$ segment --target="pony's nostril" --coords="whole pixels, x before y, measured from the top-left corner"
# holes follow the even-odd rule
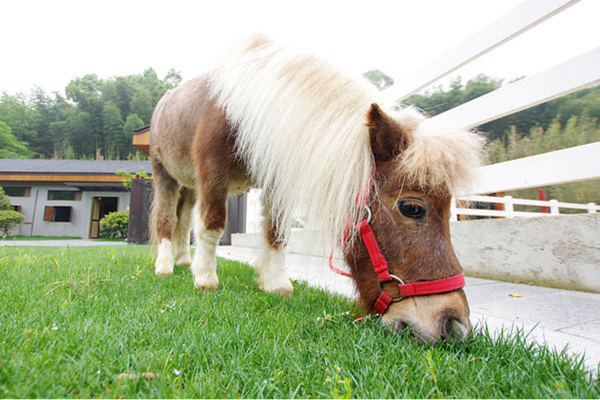
[[[451,316],[446,316],[441,318],[440,325],[440,339],[444,340],[453,339],[464,340],[468,334],[468,329],[458,319]]]
[[[397,321],[396,321],[393,332],[395,334],[397,334],[406,330],[409,326],[407,323],[401,320]]]

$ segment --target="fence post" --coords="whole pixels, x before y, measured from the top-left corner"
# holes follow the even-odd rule
[[[457,212],[456,202],[457,200],[454,196],[451,200],[450,211],[450,221],[458,221]]]
[[[588,209],[588,213],[593,213],[593,214],[597,213],[596,206],[596,204],[594,203],[588,203],[587,205]]]
[[[560,213],[560,212],[557,200],[554,199],[549,201],[550,205],[550,210],[552,215],[559,215]]]
[[[504,207],[506,215],[506,218],[509,219],[515,218],[514,213],[514,209],[513,200],[512,202],[513,197],[511,196],[504,196],[503,199],[505,200]]]

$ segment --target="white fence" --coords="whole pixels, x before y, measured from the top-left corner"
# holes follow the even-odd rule
[[[520,80],[433,117],[425,122],[429,125],[442,127],[448,130],[476,127],[483,124],[600,83],[600,47],[534,75]],[[516,8],[431,63],[422,67],[412,76],[394,78],[402,84],[392,85],[384,93],[390,101],[401,101],[460,68],[524,33],[579,2],[579,0],[527,0]],[[574,182],[600,179],[600,142],[487,166],[480,168],[478,184],[468,193],[462,193],[460,197],[468,195],[479,195]],[[248,213],[248,232],[256,231],[262,217]],[[460,210],[459,215],[479,215],[480,210]],[[492,216],[526,216],[519,211],[506,214]],[[578,205],[570,208],[587,207],[587,205]],[[556,209],[554,202],[549,208]],[[259,201],[256,194],[253,201]],[[528,202],[536,200],[522,200]]]
[[[561,202],[554,200],[545,201],[539,200],[516,199],[511,196],[506,196],[500,197],[471,195],[453,199],[451,206],[451,221],[458,221],[458,215],[487,217],[506,218],[524,218],[560,215],[562,209],[579,210],[583,210],[593,214],[600,212],[600,207],[594,203],[580,204]],[[526,206],[539,208],[539,211],[519,211],[515,210],[515,206]],[[488,208],[479,208],[465,207],[474,203],[482,203],[487,204]],[[490,204],[495,209],[489,209]]]

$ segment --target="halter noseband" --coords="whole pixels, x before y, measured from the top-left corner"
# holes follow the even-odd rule
[[[392,274],[388,264],[378,244],[373,231],[370,225],[371,213],[368,203],[368,195],[363,197],[359,201],[367,212],[367,217],[357,224],[352,223],[358,230],[368,252],[373,266],[379,280],[378,285],[380,293],[375,303],[374,308],[378,314],[383,315],[387,310],[392,302],[402,301],[405,297],[445,293],[454,291],[465,287],[465,281],[463,273],[446,278],[428,281],[419,281],[406,283],[398,277]],[[400,294],[398,297],[394,298],[387,294],[383,288],[383,284],[392,281],[397,281]],[[334,267],[332,262],[333,254],[333,248],[329,260],[330,267],[333,271],[348,276],[352,275]],[[368,194],[372,191],[375,168],[373,169],[371,181]]]

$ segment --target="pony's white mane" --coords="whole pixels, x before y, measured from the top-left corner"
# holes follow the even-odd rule
[[[383,104],[380,93],[375,87],[360,77],[350,78],[326,62],[312,55],[277,46],[263,36],[256,35],[239,44],[209,76],[212,95],[223,109],[231,126],[237,129],[236,144],[238,153],[243,159],[255,184],[263,189],[265,198],[284,235],[293,225],[295,215],[300,209],[309,226],[322,234],[339,242],[348,218],[357,218],[361,210],[357,209],[356,198],[368,190],[372,168],[374,163],[366,120],[371,103]],[[447,138],[437,135],[435,140],[419,139],[417,125],[424,118],[413,109],[389,112],[395,119],[403,123],[414,124],[415,143],[406,154],[404,165],[407,173],[415,173],[416,179],[431,179],[431,168],[422,166],[441,156],[455,160],[454,167],[462,161],[462,143],[458,143],[449,151],[457,153],[446,157],[442,148],[456,139],[456,134]],[[447,170],[446,161],[439,179],[453,182],[465,179],[464,171],[453,176],[453,172]],[[435,152],[428,156],[430,143],[435,143]],[[470,169],[473,165],[468,165],[460,171]]]

